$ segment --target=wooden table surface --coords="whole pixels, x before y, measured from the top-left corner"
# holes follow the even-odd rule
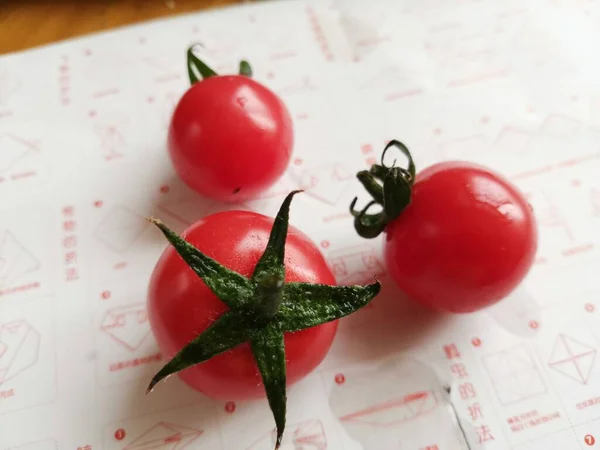
[[[51,1],[37,0],[0,0],[0,54],[21,50],[61,40],[111,28],[203,9],[219,7],[245,2],[241,0],[70,0],[55,0]]]

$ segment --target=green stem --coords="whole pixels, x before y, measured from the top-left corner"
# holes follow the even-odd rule
[[[257,282],[256,293],[257,303],[255,313],[260,317],[269,320],[275,317],[279,309],[281,302],[283,293],[284,281],[282,277],[277,274],[272,274],[264,277]]]

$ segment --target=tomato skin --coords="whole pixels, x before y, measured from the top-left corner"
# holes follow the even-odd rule
[[[177,173],[186,184],[202,195],[222,201],[241,201],[253,198],[277,181],[287,168],[291,157],[294,137],[292,119],[284,103],[271,91],[261,84],[246,76],[233,75],[211,77],[196,83],[182,96],[173,113],[168,134],[168,147],[170,158]]]
[[[458,313],[472,312],[491,305],[510,294],[525,277],[533,263],[537,247],[537,228],[533,212],[522,193],[507,180],[486,168],[470,163],[457,161],[435,164],[418,173],[414,183],[411,203],[401,215],[387,226],[384,251],[387,268],[397,285],[411,298],[437,310]]]
[[[206,286],[202,280],[189,268],[172,246],[168,246],[160,258],[151,276],[148,295],[148,316],[154,335],[165,358],[170,359],[228,309]],[[272,218],[248,211],[228,211],[207,216],[187,229],[183,236],[201,251],[227,267],[249,278],[265,248],[273,222]],[[179,373],[180,378],[191,387],[213,398],[227,400],[243,400],[265,396],[264,388],[248,342],[202,363],[191,367]],[[310,373],[326,356],[337,330],[339,322],[335,321],[285,335],[288,386]],[[285,252],[286,281],[299,281],[335,285],[335,279],[321,253],[308,237],[293,226],[289,226]]]

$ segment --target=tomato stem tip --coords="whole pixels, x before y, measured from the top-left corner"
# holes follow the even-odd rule
[[[381,164],[373,164],[369,170],[361,170],[355,175],[372,199],[362,210],[358,211],[354,209],[359,198],[354,198],[350,205],[350,212],[354,218],[354,228],[360,236],[368,239],[375,238],[384,231],[388,223],[397,218],[410,203],[413,186],[416,174],[416,168],[410,152],[404,144],[396,140],[391,140],[382,151]],[[390,167],[383,162],[388,150],[393,147],[399,149],[408,160],[408,168],[396,167],[396,158]],[[368,210],[375,205],[383,207],[380,212],[373,214],[367,214]]]
[[[194,54],[194,47],[200,44],[196,44],[189,47],[187,53],[187,62],[188,74],[190,81],[192,85],[204,79],[218,75],[215,71]]]

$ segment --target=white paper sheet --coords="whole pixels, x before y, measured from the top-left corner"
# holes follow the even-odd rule
[[[363,282],[378,273],[385,291],[370,307],[343,321],[328,358],[314,373],[290,389],[285,450],[459,450],[460,437],[444,402],[443,383],[451,385],[453,402],[472,449],[555,450],[585,449],[600,445],[600,365],[597,354],[600,343],[600,58],[600,3],[582,0],[425,0],[383,1],[336,0],[328,2],[273,2],[180,17],[91,36],[0,58],[0,447],[24,450],[173,450],[190,449],[265,450],[273,447],[273,421],[265,401],[245,403],[211,401],[173,378],[146,397],[143,392],[161,360],[145,315],[145,292],[149,274],[166,241],[142,219],[151,213],[178,230],[225,206],[199,198],[178,182],[165,153],[165,133],[172,108],[187,87],[185,53],[189,44],[202,42],[204,54],[220,73],[233,72],[240,57],[252,61],[256,78],[282,95],[294,118],[297,138],[290,170],[270,192],[244,206],[266,214],[274,214],[288,190],[302,186],[307,192],[293,201],[291,221],[318,242],[341,284]],[[353,174],[379,155],[387,139],[399,138],[413,151],[418,168],[449,157],[482,162],[511,177],[529,196],[540,223],[540,248],[534,269],[518,292],[490,309],[468,316],[438,316],[408,301],[394,288],[381,261],[381,239],[365,241],[355,235],[346,208],[361,189]]]

